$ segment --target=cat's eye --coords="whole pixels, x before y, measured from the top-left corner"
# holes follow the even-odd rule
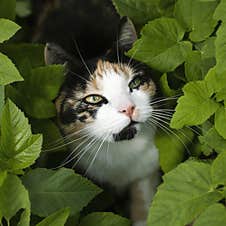
[[[101,96],[99,95],[90,95],[86,97],[85,97],[84,101],[89,104],[98,104],[106,100]]]
[[[142,78],[138,76],[134,78],[129,84],[129,88],[132,90],[137,88],[141,85],[142,81]]]

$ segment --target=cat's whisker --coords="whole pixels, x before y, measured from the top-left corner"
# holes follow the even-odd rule
[[[79,145],[75,147],[75,148],[66,159],[67,160],[63,160],[68,162],[65,163],[67,164],[77,158],[80,154],[84,155],[85,154],[84,150],[86,151],[90,150],[87,148],[91,148],[90,145],[95,143],[95,142],[99,139],[94,136],[90,136],[89,134],[88,138],[85,139],[82,143],[82,145],[81,144],[80,146],[81,142]],[[89,143],[83,147],[82,148],[82,149],[78,151],[75,155],[73,154],[84,144],[86,144],[89,140]],[[79,162],[80,159],[78,159],[75,163],[72,168],[74,168],[77,162]],[[69,159],[72,155],[73,157],[70,159]]]
[[[200,136],[202,136],[202,134],[190,126],[187,126],[185,127],[189,129],[197,135]],[[196,127],[196,126],[195,125],[195,127]]]
[[[137,63],[136,61],[134,64],[131,64],[132,68],[136,71],[138,70],[140,65],[144,65],[143,64],[142,62]]]
[[[167,97],[157,96],[159,97],[155,97],[151,100],[154,101],[170,98],[178,98],[182,96],[183,95],[182,91],[181,93],[179,93],[175,95]]]
[[[167,97],[169,98],[164,98],[160,100],[155,101],[151,101],[151,105],[152,105],[166,101],[172,100],[176,100],[179,98],[177,97]]]
[[[88,137],[87,132],[88,133],[90,129],[93,129],[93,126],[91,125],[85,127],[80,130],[74,132],[66,136],[61,138],[62,140],[61,144],[63,142],[65,143],[59,146],[47,149],[44,149],[43,152],[48,152],[62,148],[65,146],[66,146],[75,142],[78,140],[85,138],[87,135]],[[86,132],[86,134],[84,134],[84,135],[73,140],[71,140],[71,138],[80,133],[84,133],[82,132]],[[66,142],[66,139],[70,139],[69,142]],[[107,128],[108,130],[108,127]]]
[[[154,109],[151,111],[156,112],[173,112],[174,114],[175,110],[173,109],[168,109],[162,108],[164,109]]]
[[[177,139],[181,142],[185,149],[188,154],[191,155],[191,154],[187,146],[179,136],[171,131],[171,130],[167,128],[169,127],[164,126],[160,123],[155,120],[151,119],[153,120],[151,122],[166,133],[168,136],[172,136],[172,135],[176,136]]]
[[[75,39],[74,42],[74,43],[77,51],[81,60],[84,65],[90,76],[92,76],[92,74],[90,70],[83,57],[80,51],[77,43]]]
[[[168,127],[169,124],[170,119],[171,118],[166,118],[168,120],[169,120],[169,121],[166,121],[164,120],[165,118],[164,118],[161,116],[151,116],[158,121],[159,121],[167,125]],[[188,141],[192,143],[191,137],[190,139],[185,133],[180,130],[176,130],[185,137]],[[173,132],[172,129],[171,132]]]
[[[85,154],[85,153],[86,152],[82,153],[84,151],[85,149],[87,153],[88,152],[90,148],[90,145],[94,142],[93,146],[95,143],[95,142],[99,140],[101,138],[97,138],[93,136],[95,135],[90,136],[89,134],[86,134],[86,136],[84,136],[80,139],[84,139],[85,137],[89,137],[86,139],[77,146],[69,155],[60,166],[57,167],[59,168],[71,162],[72,161],[81,154],[81,152],[82,154],[79,158],[75,163],[72,168],[76,167],[75,166]],[[74,154],[85,142],[86,144],[89,139],[92,139],[88,145],[83,148],[75,155]],[[103,129],[109,129],[112,127],[110,126],[106,127]],[[74,139],[71,143],[79,140],[77,138],[75,141]],[[122,122],[120,121],[117,123],[119,124]],[[72,155],[73,157],[70,160],[70,158]],[[101,130],[102,130],[102,128],[98,129]],[[116,123],[118,121],[117,119]],[[98,131],[97,129],[96,132]]]
[[[127,66],[130,67],[130,64],[135,55],[139,50],[141,46],[142,42],[141,40],[140,42],[136,49],[130,58],[129,62],[128,62]]]
[[[151,114],[156,116],[170,121],[172,119],[173,113],[167,112],[161,112],[157,111],[159,112],[151,112],[153,113]],[[189,126],[185,126],[185,127],[193,132],[197,135],[201,136],[201,133],[200,133],[196,130],[193,128]]]
[[[107,140],[108,144],[106,154],[106,162],[108,166],[109,163],[109,152],[110,142],[108,141]]]
[[[175,112],[169,111],[152,111],[153,114],[165,115],[166,116],[172,117],[174,113]]]
[[[90,82],[82,76],[68,69],[69,72],[83,80],[83,81],[88,82]]]
[[[155,104],[152,104],[153,108],[156,109],[163,108],[161,109],[168,108],[169,104],[170,103],[166,101],[164,102],[159,103]]]
[[[187,146],[181,138],[174,132],[166,126],[162,124],[158,121],[158,118],[153,118],[153,117],[149,119],[150,121],[150,122],[154,123],[154,124],[165,132],[170,136],[172,135],[176,136],[178,140],[182,143],[185,148],[185,149],[190,156],[191,154]]]
[[[105,140],[109,138],[111,133],[109,133],[111,132],[107,133],[107,136],[100,138],[96,138],[94,144],[91,146],[95,146],[93,145],[98,141],[102,139],[103,140]],[[116,126],[122,122],[124,120],[119,121],[117,120],[116,119],[114,124],[110,124],[112,125],[105,128],[106,130],[106,128],[109,129],[113,126]],[[79,158],[75,163],[73,166],[73,169],[76,165],[81,159],[85,154],[86,153],[82,153],[82,154]],[[88,147],[86,152],[88,152],[91,148],[90,146],[88,150]],[[90,156],[92,155],[92,151],[91,150]]]
[[[86,134],[82,136],[72,140],[68,142],[53,148],[43,150],[42,152],[51,152],[57,150],[58,150],[73,143],[82,139],[83,139],[89,135],[87,134]]]
[[[69,155],[70,156],[67,156],[65,160],[58,166],[53,168],[54,169],[58,169],[66,165],[71,162],[74,158],[74,155],[72,159],[70,159],[70,158],[78,148],[79,148],[84,144],[91,138],[89,137],[87,138],[76,147]]]
[[[119,56],[119,43],[118,36],[117,34],[116,43],[116,49],[117,59],[118,63],[120,66],[121,68],[121,62]]]
[[[81,143],[73,149],[73,150],[67,158],[68,160],[72,155],[73,157],[73,159],[77,157],[77,155],[81,154],[79,153],[82,152],[83,148],[77,153],[76,153],[76,151],[80,149],[79,148],[84,144],[86,145],[86,144],[90,139],[94,139],[92,138],[94,137],[89,135],[82,143],[82,145],[80,145]],[[77,154],[75,155],[74,156],[75,153]]]
[[[76,166],[79,162],[85,155],[85,154],[89,152],[92,147],[96,144],[97,144],[97,142],[99,139],[95,137],[87,144],[89,145],[87,145],[76,154],[73,158],[74,159],[76,159],[79,155],[79,157],[75,162],[72,167],[73,168],[77,167]]]
[[[163,113],[165,114],[157,113],[152,112],[152,116],[154,116],[162,118],[170,121],[172,117],[172,115],[168,114]]]
[[[99,146],[99,147],[95,153],[95,154],[91,162],[86,171],[84,175],[86,176],[90,168],[91,168],[95,161],[97,157],[99,152],[100,152],[103,145],[105,141],[109,136],[109,135],[108,133],[102,141],[100,145]]]
[[[52,148],[59,148],[59,146],[55,147],[56,145],[64,143],[64,145],[68,143],[66,141],[72,137],[78,134],[83,132],[83,131],[87,130],[87,127],[86,127],[84,128],[83,128],[77,131],[67,135],[65,135],[58,139],[54,141],[47,144],[49,146],[43,147],[45,148],[41,151],[52,151],[50,150],[52,145],[53,146],[55,146]]]

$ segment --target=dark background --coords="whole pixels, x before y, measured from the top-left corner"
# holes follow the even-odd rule
[[[33,12],[31,20],[31,24],[33,25],[31,41],[40,43],[54,42],[60,45],[70,53],[72,54],[76,54],[75,41],[76,41],[82,54],[86,59],[89,58],[95,57],[104,53],[110,48],[112,44],[117,38],[117,31],[119,24],[119,17],[110,0],[32,0],[32,10]]]

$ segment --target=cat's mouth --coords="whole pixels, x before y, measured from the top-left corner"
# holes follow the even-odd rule
[[[118,142],[119,141],[126,140],[130,140],[134,138],[137,132],[137,128],[134,126],[139,123],[135,121],[131,121],[129,125],[128,125],[118,133],[117,134],[113,134],[113,137],[114,141]]]

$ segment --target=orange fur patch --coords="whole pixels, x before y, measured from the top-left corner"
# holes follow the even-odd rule
[[[146,92],[150,93],[151,96],[154,96],[156,93],[156,86],[153,81],[148,82],[150,83],[145,82],[144,84],[140,86],[140,89]]]

